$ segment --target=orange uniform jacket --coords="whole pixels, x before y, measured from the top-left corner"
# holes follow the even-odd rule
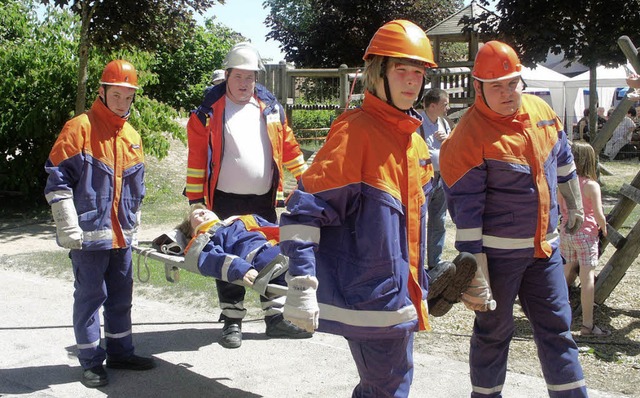
[[[131,244],[137,225],[137,214],[145,194],[144,177],[144,158],[141,137],[127,121],[110,110],[97,98],[89,111],[68,121],[56,141],[44,168],[49,175],[45,189],[46,200],[49,204],[62,200],[73,199],[79,219],[79,225],[83,231],[83,250],[102,250],[127,247]]]
[[[433,171],[425,141],[415,132],[420,125],[419,116],[413,110],[411,115],[400,111],[367,92],[361,108],[344,113],[333,124],[325,145],[320,149],[308,171],[303,174],[299,189],[293,192],[287,202],[288,213],[281,214],[281,250],[290,259],[289,272],[292,276],[305,275],[317,276],[319,283],[317,294],[320,311],[320,321],[318,330],[355,338],[398,338],[414,331],[428,329],[426,298],[428,283],[424,268],[426,207],[426,200],[431,190]]]
[[[211,210],[213,206],[215,189],[217,184],[224,147],[224,114],[226,99],[226,83],[221,83],[208,91],[202,104],[192,112],[187,125],[188,141],[188,157],[186,191],[186,195],[190,203],[204,203]],[[256,91],[255,95],[266,122],[268,135],[272,146],[274,175],[273,180],[273,186],[277,188],[274,204],[281,204],[284,199],[282,166],[286,167],[297,179],[306,168],[306,164],[301,151],[292,131],[288,126],[283,108],[272,94],[263,86],[256,84]]]

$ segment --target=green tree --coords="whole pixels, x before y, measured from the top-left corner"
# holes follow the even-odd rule
[[[556,55],[563,51],[568,64],[578,61],[590,68],[590,126],[596,126],[596,68],[600,65],[616,66],[627,61],[616,40],[623,35],[629,36],[634,43],[639,41],[640,14],[638,1],[618,0],[569,0],[553,2],[542,0],[521,1],[509,0],[499,0],[494,2],[496,15],[486,15],[475,21],[467,21],[467,23],[478,23],[480,32],[497,34],[499,38],[511,44],[519,54],[522,62],[529,65],[546,60],[549,51]],[[486,0],[479,0],[485,7],[490,3]]]
[[[238,42],[246,40],[242,35],[223,25],[215,23],[215,19],[207,19],[204,27],[198,26],[185,37],[181,45],[176,50],[161,49],[156,55],[156,60],[150,70],[157,75],[157,82],[143,87],[146,94],[175,108],[189,110],[198,106],[202,100],[203,92],[206,86],[210,85],[212,73],[215,69],[220,69],[225,56],[232,46]]]
[[[0,88],[3,94],[0,98],[0,191],[6,193],[23,193],[21,200],[32,203],[42,198],[43,166],[57,133],[62,125],[71,115],[75,94],[74,86],[77,45],[73,39],[77,33],[71,17],[68,13],[51,13],[44,21],[39,22],[30,1],[14,1],[1,1],[0,18],[3,22],[0,32],[0,70],[3,76],[0,80]]]
[[[43,188],[46,178],[43,166],[54,142],[64,123],[73,116],[74,102],[76,97],[77,41],[77,17],[65,10],[50,9],[39,20],[32,0],[0,0],[0,17],[3,23],[0,27],[0,88],[4,94],[0,97],[0,196],[16,197],[22,205],[31,205],[35,202],[43,202]],[[186,141],[185,132],[174,120],[178,113],[168,106],[145,97],[140,89],[133,107],[130,122],[141,133],[146,153],[162,158],[168,153],[168,136]],[[96,98],[100,73],[107,60],[117,57],[125,58],[133,62],[139,69],[141,87],[158,80],[156,75],[147,71],[154,58],[152,54],[136,51],[106,55],[95,54],[88,60],[90,96]]]
[[[462,6],[462,0],[377,0],[355,1],[333,0],[265,0],[264,5],[270,7],[270,13],[265,22],[270,31],[266,37],[279,41],[286,59],[302,67],[336,67],[341,64],[356,66],[363,64],[362,56],[371,38],[378,28],[388,21],[401,18],[411,20],[425,30],[453,13]]]
[[[77,80],[77,95],[75,109],[77,115],[85,111],[89,53],[90,48],[97,48],[106,53],[125,48],[138,48],[144,50],[155,51],[161,48],[175,49],[180,46],[181,42],[187,33],[196,27],[193,17],[193,11],[201,13],[217,3],[224,4],[224,0],[104,0],[39,0],[46,5],[52,4],[61,8],[67,8],[80,17]]]

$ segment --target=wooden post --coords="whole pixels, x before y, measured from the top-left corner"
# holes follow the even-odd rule
[[[595,291],[594,302],[598,304],[603,304],[620,281],[628,269],[633,263],[640,253],[640,221],[632,229],[627,236],[627,242],[622,248],[615,251],[605,266],[598,275],[595,285]]]
[[[611,137],[615,129],[627,113],[627,112],[634,102],[625,97],[618,105],[601,131],[599,131],[594,138],[592,138],[591,144],[597,155],[606,145],[606,144]],[[618,40],[618,44],[624,54],[634,68],[636,72],[640,72],[640,60],[638,56],[638,51],[628,36],[621,36]]]
[[[608,224],[612,227],[617,230],[622,226],[633,210],[637,203],[629,197],[631,194],[627,195],[622,195],[621,197],[607,216]],[[637,173],[629,186],[640,190],[640,173]],[[602,242],[602,251],[606,246],[609,240],[605,239]]]
[[[633,67],[635,69],[636,73],[640,73],[640,60],[638,57],[638,50],[632,42],[628,36],[621,36],[618,40],[618,44],[622,51]]]
[[[282,105],[285,106],[287,105],[288,93],[288,88],[287,69],[285,61],[280,61],[279,64],[279,94],[277,97]]]
[[[339,75],[339,86],[340,84],[339,93],[339,101],[340,107],[343,111],[347,106],[347,102],[349,94],[349,87],[348,68],[346,64],[341,64],[338,69]]]
[[[619,103],[601,130],[600,129],[592,139],[590,143],[597,155],[602,151],[613,134],[614,130],[619,124],[627,113],[629,109],[633,104],[634,102],[625,97]]]
[[[640,171],[634,178],[630,185],[624,184],[620,190],[621,197],[607,217],[607,225],[608,237],[601,240],[601,253],[610,240],[617,249],[597,276],[595,287],[594,303],[603,304],[621,280],[629,268],[640,254],[640,221],[636,222],[626,238],[621,236],[618,231],[623,225],[633,210],[640,202]],[[598,154],[605,145],[633,102],[624,98],[616,108],[614,112],[602,130],[597,133],[591,144]],[[640,71],[640,60],[638,56],[638,51],[631,41],[627,36],[621,36],[618,40],[618,44],[636,71]]]

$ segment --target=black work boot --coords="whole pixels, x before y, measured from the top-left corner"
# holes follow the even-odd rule
[[[441,262],[432,268],[428,270],[429,280],[429,286],[427,300],[431,300],[439,296],[449,285],[456,275],[456,267],[453,262]]]
[[[454,302],[448,301],[443,296],[439,296],[428,301],[428,311],[430,316],[439,317],[443,316],[451,310],[453,306]]]
[[[242,319],[232,318],[224,318],[224,325],[222,331],[222,335],[219,340],[219,344],[225,348],[231,349],[240,347],[242,343]]]
[[[435,317],[439,317],[444,315],[449,312],[455,303],[459,302],[461,296],[468,288],[476,273],[477,265],[475,258],[472,254],[465,252],[461,252],[453,261],[453,263],[447,263],[453,265],[453,273],[447,270],[438,270],[435,268],[429,271],[430,277],[433,270],[438,275],[445,273],[449,276],[446,278],[439,276],[442,281],[438,281],[437,286],[433,281],[433,276],[430,282],[429,291],[427,299],[428,302],[429,314]]]
[[[452,261],[455,265],[456,269],[455,277],[442,293],[442,297],[446,300],[455,303],[459,301],[461,295],[466,291],[474,277],[477,269],[477,265],[475,257],[471,254],[467,252],[462,252]]]
[[[283,315],[275,315],[273,316],[265,317],[266,329],[266,336],[274,338],[297,339],[311,338],[313,334],[301,328],[284,319]]]
[[[91,388],[95,388],[107,385],[109,380],[106,371],[102,365],[98,365],[88,369],[84,369],[82,374],[81,383],[86,387]]]

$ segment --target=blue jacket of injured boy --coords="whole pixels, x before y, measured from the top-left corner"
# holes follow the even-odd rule
[[[244,280],[244,284],[251,286],[258,273],[273,261],[282,261],[278,241],[279,237],[278,226],[256,215],[234,216],[221,221],[214,212],[203,208],[197,208],[191,212],[188,221],[192,238],[185,251],[185,268],[203,275],[230,282],[234,282]],[[283,274],[270,282],[276,284],[286,286]],[[185,229],[181,224],[181,230],[186,233]]]

